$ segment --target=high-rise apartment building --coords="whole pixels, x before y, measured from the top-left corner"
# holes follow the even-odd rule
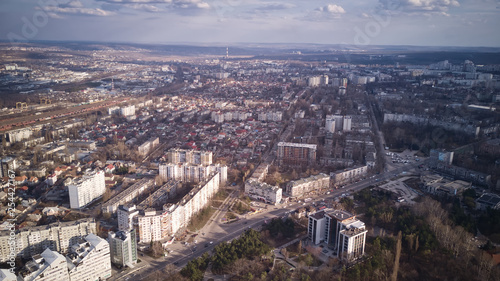
[[[16,245],[15,252],[11,251],[10,243],[12,235],[9,230],[0,231],[0,262],[6,262],[10,257],[13,254],[19,257],[28,258],[36,254],[40,254],[47,248],[62,253],[66,253],[69,248],[78,242],[80,238],[92,233],[96,233],[96,224],[93,218],[88,219],[82,219],[77,221],[65,222],[59,222],[47,225],[32,227],[25,227],[16,231],[15,239]]]
[[[352,117],[350,116],[344,116],[343,119],[343,131],[351,131],[352,129]]]
[[[111,263],[109,242],[93,234],[89,234],[77,244],[73,245],[70,250],[70,252],[67,256],[67,262],[71,281],[75,280],[105,280],[111,277]]]
[[[66,281],[70,280],[68,269],[67,261],[65,257],[61,254],[56,251],[53,251],[47,248],[44,252],[33,256],[31,261],[27,262],[24,268],[19,272],[19,278],[24,281]]]
[[[5,157],[1,159],[0,160],[0,177],[9,177],[12,173],[13,175],[14,170],[17,169],[17,164],[16,159],[15,159],[11,157]],[[10,175],[9,172],[9,171],[11,171]]]
[[[187,163],[195,165],[211,165],[212,163],[213,153],[210,151],[198,151],[194,150],[176,149],[170,149],[167,153],[168,162],[174,164],[183,163]]]
[[[315,245],[323,242],[333,246],[336,255],[342,260],[352,261],[362,256],[364,252],[367,231],[364,223],[359,220],[353,215],[345,211],[340,210],[328,211],[323,210],[309,215],[308,232],[308,237]]]
[[[325,130],[330,133],[334,133],[335,131],[336,122],[332,115],[328,115],[326,116],[325,125]]]
[[[72,184],[68,186],[69,195],[70,199],[70,207],[76,209],[81,208],[87,205],[96,199],[102,196],[105,192],[105,179],[104,172],[99,170],[95,170],[86,172],[82,178],[78,179]]]
[[[279,165],[289,165],[293,166],[310,165],[316,162],[316,152],[317,146],[313,144],[291,143],[284,142],[280,142],[278,145],[278,161]]]
[[[108,232],[108,241],[110,246],[111,262],[117,265],[122,266],[133,267],[137,262],[137,245],[136,234],[134,229],[127,231]]]
[[[220,182],[223,185],[225,185],[227,178],[227,166],[222,165],[218,164],[206,166],[204,165],[192,165],[187,163],[179,164],[169,163],[164,164],[159,164],[159,175],[165,180],[173,179],[175,180],[187,182],[199,182],[206,178],[209,175],[215,172],[219,172]]]

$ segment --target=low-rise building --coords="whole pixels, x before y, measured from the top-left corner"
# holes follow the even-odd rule
[[[307,178],[303,178],[295,181],[290,181],[286,186],[286,193],[292,197],[296,197],[304,195],[312,191],[316,191],[321,189],[330,188],[330,176],[323,174],[317,174],[319,175],[314,175]]]
[[[343,185],[354,182],[356,180],[366,175],[367,171],[368,171],[368,167],[366,165],[364,166],[356,167],[339,171],[334,172],[330,174],[332,180],[332,184],[337,188],[342,185]]]
[[[252,198],[273,204],[277,204],[281,202],[282,198],[282,189],[277,186],[272,186],[266,183],[260,182],[253,179],[250,179],[245,182],[245,194]]]

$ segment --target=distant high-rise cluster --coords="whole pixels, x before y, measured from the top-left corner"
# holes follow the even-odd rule
[[[218,164],[214,165],[212,163],[213,153],[210,151],[201,151],[178,149],[172,149],[167,152],[168,163],[162,164],[159,167],[159,174],[164,180],[171,179],[187,182],[200,182],[212,173],[217,172],[219,175],[220,184],[224,185],[227,180],[227,166]]]
[[[213,153],[210,151],[198,151],[194,150],[176,149],[170,149],[167,153],[168,162],[176,164],[181,163],[186,163],[196,165],[208,165],[212,164]]]

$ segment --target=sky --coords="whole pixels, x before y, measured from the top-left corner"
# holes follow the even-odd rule
[[[360,47],[374,45],[458,46],[473,46],[500,47],[500,0],[341,0],[329,1],[307,0],[95,0],[0,0],[0,40],[19,42],[27,40],[59,40],[146,43],[289,43],[348,44]]]

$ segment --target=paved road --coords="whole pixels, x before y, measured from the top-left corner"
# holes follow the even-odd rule
[[[168,248],[174,251],[167,257],[151,261],[146,265],[140,265],[140,268],[133,270],[126,274],[121,274],[113,276],[111,280],[134,280],[150,280],[154,271],[163,269],[166,265],[175,263],[179,270],[187,264],[191,260],[202,255],[203,253],[212,251],[215,246],[222,242],[230,241],[243,233],[246,229],[250,228],[259,229],[265,220],[278,216],[282,216],[286,213],[296,209],[304,203],[293,202],[276,207],[271,207],[259,213],[229,224],[221,224],[219,218],[223,215],[223,211],[214,216],[216,218],[211,221],[202,229],[197,233],[201,233],[195,238],[199,243],[186,246],[177,241]],[[416,168],[422,162],[416,162],[404,165],[389,172],[374,176],[366,179],[335,190],[328,195],[320,194],[311,197],[313,202],[322,199],[333,199],[342,195],[342,194],[356,192],[369,186],[395,177],[402,173]],[[230,195],[228,204],[233,201]]]

